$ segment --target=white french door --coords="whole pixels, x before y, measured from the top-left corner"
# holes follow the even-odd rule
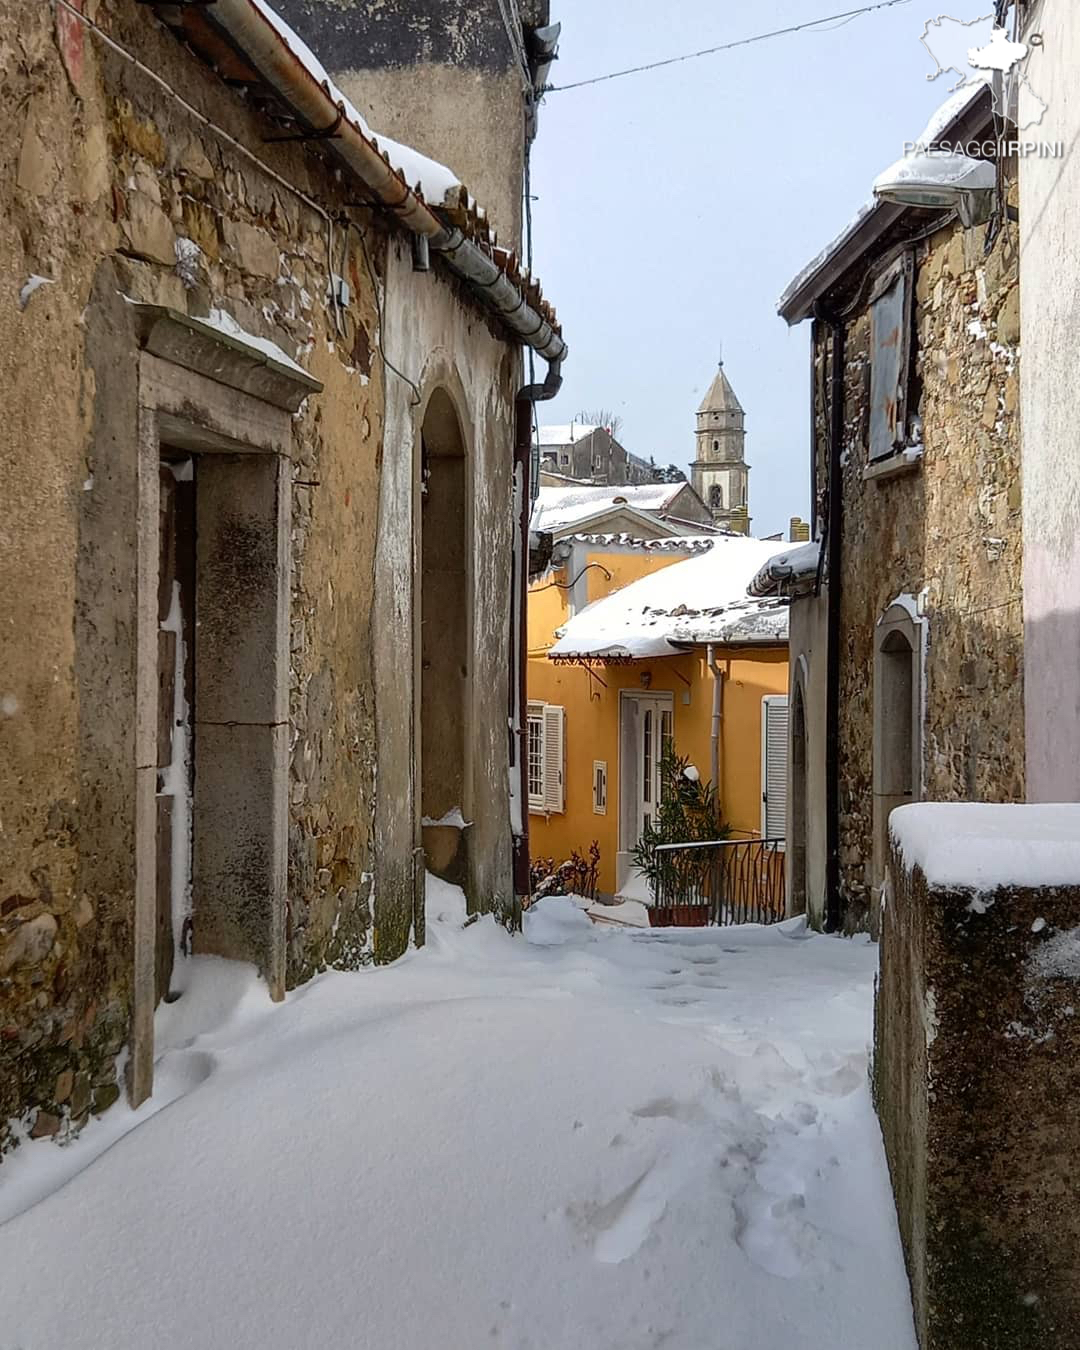
[[[637,748],[638,784],[636,807],[636,834],[631,846],[635,846],[644,830],[655,823],[662,792],[661,768],[663,752],[672,744],[673,707],[670,696],[650,696],[639,699]]]
[[[634,874],[632,854],[647,825],[655,824],[661,796],[661,763],[664,749],[673,743],[673,697],[669,694],[640,694],[623,691],[620,702],[619,817],[619,849],[616,860],[616,883],[620,890],[629,884]]]

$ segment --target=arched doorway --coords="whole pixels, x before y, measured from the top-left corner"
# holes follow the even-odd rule
[[[796,678],[793,691],[791,721],[791,816],[787,846],[787,865],[789,869],[789,914],[793,916],[805,913],[807,909],[807,756],[805,702],[802,678]]]
[[[889,854],[888,819],[893,809],[921,798],[921,757],[922,753],[920,657],[922,624],[902,605],[892,605],[879,622],[876,637],[874,685],[873,804],[873,880],[876,888],[885,880]],[[870,921],[876,922],[876,905]]]
[[[470,801],[468,699],[470,675],[470,645],[472,633],[468,464],[460,420],[449,394],[439,387],[431,396],[422,422],[420,464],[420,524],[419,649],[418,696],[420,813],[424,822],[422,836],[426,867],[437,875],[462,886],[467,883],[467,832],[458,822],[469,819]]]

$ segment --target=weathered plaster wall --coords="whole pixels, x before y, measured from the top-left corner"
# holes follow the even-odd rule
[[[372,6],[365,0],[280,0],[279,10],[318,55],[339,85],[376,132],[409,144],[450,167],[487,210],[504,246],[515,246],[521,235],[521,184],[524,160],[524,72],[517,63],[496,0],[480,4],[456,0],[392,0]],[[522,5],[524,22],[542,22],[534,13],[547,6]]]
[[[1075,676],[1080,649],[1080,466],[1076,451],[1080,396],[1075,367],[1076,334],[1080,325],[1080,245],[1075,224],[1080,202],[1080,157],[1077,153],[1080,109],[1076,94],[1076,72],[1080,63],[1080,37],[1073,8],[1058,1],[1033,5],[1026,31],[1042,34],[1042,44],[1033,48],[1026,68],[1029,84],[1021,87],[1022,121],[1031,113],[1029,89],[1035,90],[1047,109],[1026,134],[1039,141],[1062,142],[1067,150],[1063,160],[1025,156],[1019,163],[1023,293],[1021,315],[1024,358],[1020,383],[1023,420],[1024,601],[1026,676],[1027,790],[1030,801],[1080,800],[1080,683]]]
[[[387,392],[384,464],[379,493],[374,649],[378,754],[375,886],[379,909],[374,938],[376,959],[391,959],[422,934],[423,878],[418,766],[413,754],[413,729],[419,726],[423,676],[419,660],[417,562],[420,540],[420,429],[433,391],[443,389],[453,402],[464,437],[469,518],[465,523],[471,591],[472,628],[468,636],[466,734],[469,757],[461,806],[469,826],[467,894],[471,906],[513,919],[507,724],[511,553],[512,549],[513,399],[522,378],[520,358],[489,332],[480,315],[446,302],[445,285],[431,274],[413,272],[410,250],[394,243],[387,254],[384,307],[386,352],[408,379],[390,374]],[[438,625],[439,614],[424,619]]]
[[[0,524],[0,563],[7,583],[0,599],[0,1134],[18,1117],[36,1134],[63,1134],[117,1097],[115,1058],[128,1039],[132,972],[137,386],[137,344],[129,297],[197,315],[221,306],[247,330],[276,340],[325,384],[293,420],[287,980],[294,984],[329,964],[354,966],[373,952],[371,874],[376,748],[372,613],[383,416],[383,368],[374,355],[378,325],[372,286],[357,236],[334,233],[334,271],[344,269],[353,293],[348,309],[329,307],[326,220],[194,119],[141,72],[64,17],[59,47],[51,8],[0,1],[0,39],[12,55],[0,77],[0,108],[13,133],[0,148],[0,366],[7,392],[8,434],[0,446],[7,509]],[[505,608],[508,560],[509,435],[503,435],[513,382],[502,343],[474,329],[452,287],[430,275],[417,339],[478,346],[484,355],[467,382],[481,429],[479,514],[485,525],[484,640],[499,639],[477,659],[484,740],[478,756],[481,799],[501,799],[500,825],[484,815],[483,895],[503,894],[505,811]],[[343,206],[343,188],[303,147],[266,145],[266,125],[132,0],[119,0],[103,18],[115,38],[283,177],[335,211]],[[389,539],[409,539],[410,502],[383,497],[381,527]],[[49,279],[20,302],[20,290],[33,273]],[[368,247],[377,269],[385,249],[374,230]]]
[[[860,926],[868,920],[872,883],[875,625],[898,594],[913,596],[926,626],[925,695],[921,794],[925,799],[1007,801],[1023,797],[1024,751],[1019,444],[1019,304],[1016,227],[1004,228],[990,256],[983,256],[984,229],[966,231],[952,224],[920,246],[916,275],[915,379],[925,452],[914,471],[893,478],[864,480],[867,463],[870,315],[863,307],[847,322],[843,501],[844,521],[840,664],[840,854],[842,897],[848,926]],[[827,454],[821,411],[826,330],[818,336],[818,465]]]

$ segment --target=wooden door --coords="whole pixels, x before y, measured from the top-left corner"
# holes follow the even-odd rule
[[[191,711],[194,700],[194,582],[195,506],[194,459],[163,459],[160,466],[158,634],[157,803],[157,919],[155,941],[156,999],[168,998],[176,985],[177,961],[190,950],[191,841],[193,744]]]

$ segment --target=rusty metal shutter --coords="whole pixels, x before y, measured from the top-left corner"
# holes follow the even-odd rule
[[[909,358],[912,316],[911,308],[913,265],[911,254],[906,254],[884,273],[873,290],[871,300],[871,376],[869,430],[869,459],[874,461],[891,455],[905,443],[909,376]]]

